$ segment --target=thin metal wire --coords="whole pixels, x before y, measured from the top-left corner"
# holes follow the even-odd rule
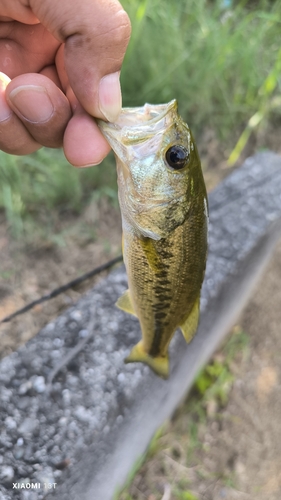
[[[96,275],[109,268],[122,261],[123,259],[122,255],[121,255],[99,266],[77,278],[76,278],[65,284],[51,291],[51,292],[28,304],[11,314],[3,318],[0,322],[0,324],[11,321],[15,317],[28,311],[37,305],[49,300],[55,297],[69,289]]]

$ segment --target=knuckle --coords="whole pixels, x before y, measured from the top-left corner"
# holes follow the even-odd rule
[[[92,27],[92,38],[88,40],[96,51],[99,50],[106,51],[109,57],[114,57],[114,54],[124,55],[127,46],[131,35],[131,24],[128,15],[121,6],[117,8],[115,3],[108,15],[99,17],[100,21],[95,27]]]
[[[125,46],[127,46],[130,38],[131,32],[131,24],[128,16],[126,12],[122,8],[116,15],[111,18],[111,29],[106,33],[111,37],[113,45],[114,44]]]
[[[37,150],[40,146],[32,137],[24,127],[15,117],[8,122],[0,125],[0,150],[1,150],[9,154],[18,155],[24,155],[29,154]],[[15,141],[14,137],[17,137],[17,140]]]
[[[125,49],[129,41],[131,33],[131,23],[128,15],[119,3],[114,0],[107,7],[107,15],[101,5],[97,10],[95,17],[95,21],[93,24],[93,18],[89,16],[79,20],[71,19],[65,21],[58,31],[59,37],[69,45],[75,48],[84,49],[91,48],[89,49],[105,48],[109,49],[117,47],[121,47]]]
[[[100,54],[103,54],[104,60],[104,65],[108,64],[113,66],[115,60],[116,70],[120,69],[131,34],[131,24],[127,13],[122,9],[108,17],[104,24],[99,26],[94,33],[93,44],[97,57],[100,57]]]

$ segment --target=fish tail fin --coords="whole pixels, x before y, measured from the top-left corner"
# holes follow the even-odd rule
[[[128,289],[120,296],[116,303],[116,305],[119,309],[123,310],[128,313],[133,315],[136,316],[136,314],[132,302],[130,294],[129,289]]]
[[[125,359],[125,363],[136,362],[141,362],[146,364],[158,375],[164,378],[168,378],[169,374],[169,362],[168,355],[162,356],[153,357],[146,353],[143,347],[142,341],[141,341],[133,347],[129,356]]]
[[[181,330],[186,341],[188,343],[190,342],[195,334],[198,327],[199,320],[200,304],[200,295],[196,300],[191,311],[187,317],[184,321],[180,326]]]

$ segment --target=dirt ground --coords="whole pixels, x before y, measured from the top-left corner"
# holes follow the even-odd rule
[[[168,426],[159,442],[160,449],[146,463],[136,476],[130,488],[130,498],[141,500],[217,500],[221,499],[234,500],[281,500],[281,337],[280,333],[281,315],[281,243],[263,278],[239,323],[250,339],[247,355],[238,356],[231,365],[234,381],[226,406],[209,408],[207,421],[198,427],[197,441],[201,444],[194,451],[192,463],[187,458],[186,444],[189,438],[187,434],[189,416],[183,407]],[[27,248],[11,241],[4,218],[0,216],[0,320],[17,309],[121,253],[121,224],[119,212],[105,200],[91,204],[79,218],[68,217],[60,222],[60,228],[64,235],[63,244],[43,243]],[[31,311],[14,319],[10,323],[0,324],[0,357],[5,356],[32,337],[47,323],[75,301],[100,278],[94,278],[48,302],[38,306]],[[228,156],[210,130],[202,134],[200,150],[207,185],[209,190],[230,172],[224,159]],[[268,125],[267,133],[256,137],[249,144],[240,161],[261,147],[267,147],[281,153],[280,138],[281,132]],[[85,226],[94,228],[96,238],[89,238],[89,232],[80,230]],[[177,493],[178,484],[185,486],[186,494]]]
[[[43,295],[102,264],[121,253],[121,221],[119,211],[105,200],[91,203],[80,217],[69,217],[61,221],[60,228],[63,237],[61,245],[49,242],[27,248],[9,239],[7,227],[4,221],[0,224],[0,320],[22,307],[26,304],[39,298]],[[10,322],[0,324],[0,357],[6,355],[23,343],[30,339],[46,324],[77,300],[85,291],[93,286],[105,273],[101,273],[98,277],[91,278],[74,289],[68,291],[49,301],[36,306],[31,311],[17,317]],[[95,240],[91,239],[91,229],[95,230]],[[86,225],[89,230],[85,230]]]

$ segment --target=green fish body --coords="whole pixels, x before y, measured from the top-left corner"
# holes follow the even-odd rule
[[[125,362],[145,362],[160,376],[167,377],[169,373],[168,347],[176,329],[180,327],[187,342],[191,340],[197,330],[200,305],[200,292],[205,272],[207,249],[207,225],[208,215],[207,196],[199,158],[196,146],[190,130],[178,114],[176,100],[164,105],[146,105],[140,108],[124,108],[115,124],[99,121],[100,128],[115,152],[117,162],[118,188],[123,230],[123,255],[128,278],[129,288],[117,302],[117,306],[129,313],[134,314],[139,319],[142,332],[142,339],[132,350]]]

